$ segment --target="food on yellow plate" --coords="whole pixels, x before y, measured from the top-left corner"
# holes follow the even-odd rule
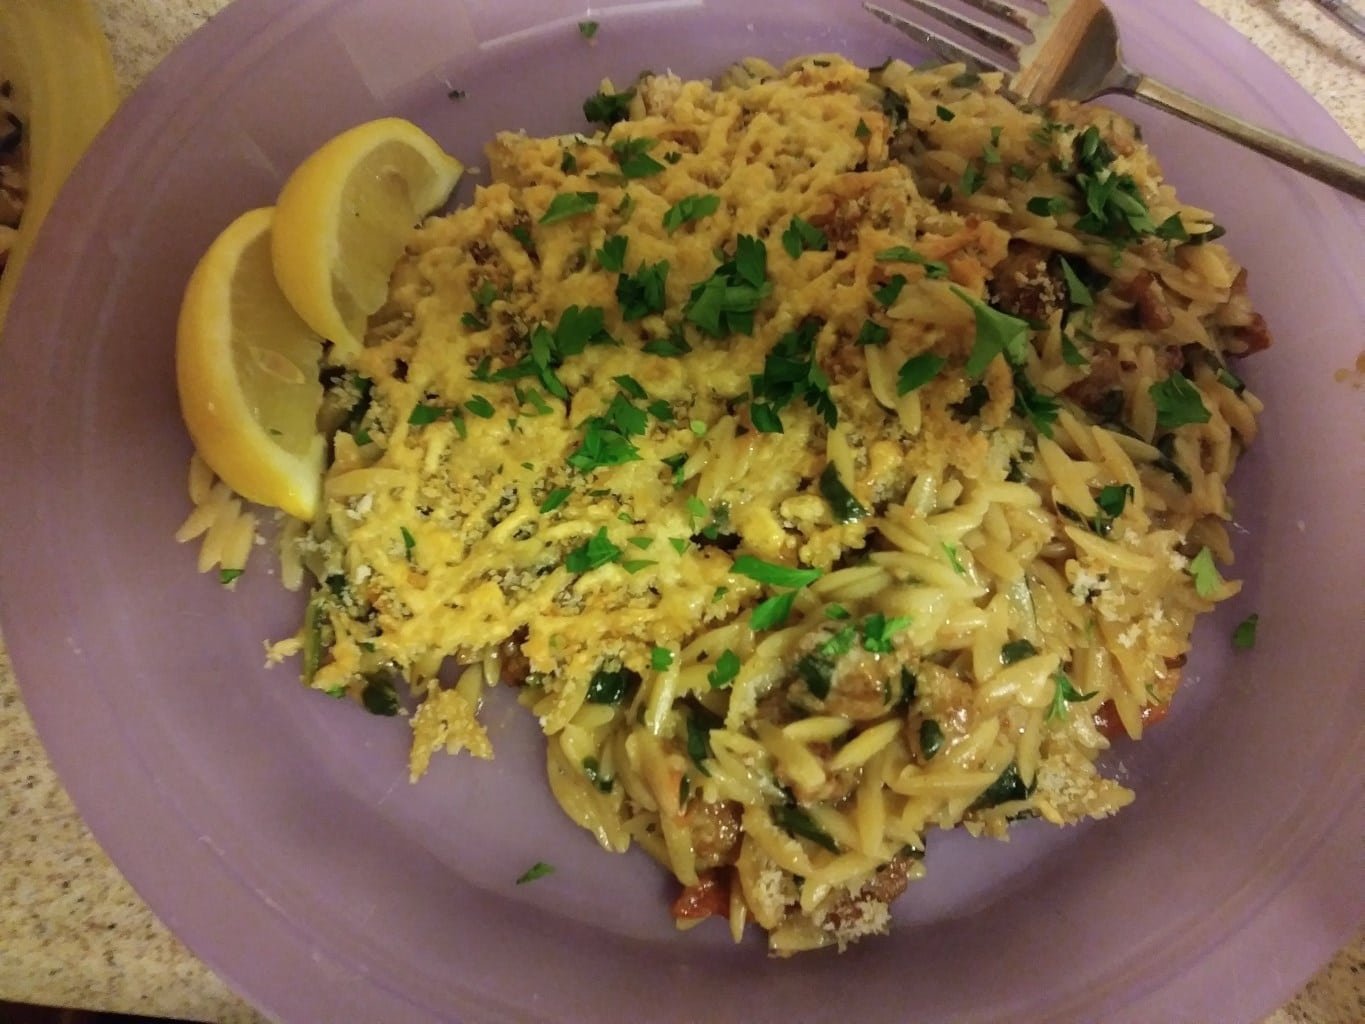
[[[217,237],[197,266],[187,286],[178,321],[176,353],[177,380],[182,412],[198,454],[233,491],[252,501],[279,508],[300,519],[312,521],[317,508],[326,443],[316,424],[322,393],[319,377],[322,341],[294,312],[274,279],[270,246],[273,211],[266,207],[242,215]]]
[[[273,249],[276,274],[282,290],[302,318],[338,350],[338,358],[354,358],[361,346],[367,317],[384,304],[390,275],[414,223],[447,200],[462,171],[463,166],[413,123],[395,117],[362,124],[333,138],[308,157],[288,179],[277,201]]]
[[[510,684],[545,729],[549,785],[566,812],[611,851],[639,843],[679,881],[678,923],[720,915],[736,936],[753,920],[778,954],[849,942],[888,928],[891,902],[920,874],[929,832],[957,827],[999,838],[1021,817],[1062,825],[1119,811],[1134,795],[1097,766],[1114,732],[1138,738],[1174,697],[1196,617],[1238,590],[1216,567],[1229,559],[1227,482],[1261,407],[1227,363],[1269,341],[1210,214],[1181,204],[1127,120],[1096,107],[1019,108],[1001,95],[999,76],[890,64],[870,72],[832,55],[776,67],[745,60],[714,85],[655,74],[584,104],[601,132],[542,139],[503,133],[487,149],[492,178],[467,205],[412,232],[361,348],[333,347],[324,406],[336,427],[319,512],[300,550],[317,579],[303,631],[276,652],[301,651],[309,684],[393,715],[411,690],[414,779],[440,749],[492,756],[476,711],[487,687]],[[437,676],[448,658],[471,665],[452,687]]]

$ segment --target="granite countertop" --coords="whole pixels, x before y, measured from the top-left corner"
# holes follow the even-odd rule
[[[0,999],[235,1024],[264,1020],[180,944],[140,900],[90,835],[54,774],[22,706],[4,647],[0,645],[0,882]],[[1306,0],[1199,0],[1254,41],[1318,98],[1359,144],[1365,144],[1365,46]],[[181,40],[231,0],[92,0],[110,39],[123,91],[128,92]],[[1359,937],[1318,974],[1291,1003],[1263,1024],[1353,1024],[1365,1019],[1365,938]]]

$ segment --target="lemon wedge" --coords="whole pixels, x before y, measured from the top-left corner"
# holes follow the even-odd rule
[[[229,487],[246,499],[278,508],[306,522],[313,518],[319,502],[325,443],[315,423],[323,392],[318,379],[323,340],[293,310],[274,278],[271,251],[273,209],[264,207],[241,215],[214,240],[190,277],[180,309],[176,349],[177,382],[182,414],[200,456]]]
[[[410,231],[421,218],[445,202],[464,169],[458,160],[446,154],[433,139],[411,122],[397,118],[385,118],[356,126],[331,139],[301,163],[287,181],[277,200],[272,249],[276,279],[295,310],[320,335],[333,343],[333,361],[344,363],[360,350],[367,317],[380,308],[386,299],[389,280]]]

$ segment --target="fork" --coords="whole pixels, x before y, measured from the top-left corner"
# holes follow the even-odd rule
[[[869,2],[862,5],[868,12],[949,60],[1013,75],[1007,84],[1020,100],[1038,105],[1056,99],[1088,101],[1113,92],[1130,96],[1218,133],[1357,198],[1365,200],[1365,168],[1216,109],[1175,88],[1131,69],[1123,62],[1118,26],[1102,0],[1045,0],[1046,13],[1031,10],[1016,0],[957,0],[975,14],[958,13],[936,0],[901,0],[937,25],[937,31]],[[944,26],[972,42],[962,44],[941,33]],[[1028,43],[1009,29],[1033,36]]]

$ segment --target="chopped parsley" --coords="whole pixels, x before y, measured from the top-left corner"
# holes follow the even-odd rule
[[[985,179],[981,170],[974,164],[969,163],[964,169],[959,184],[962,191],[965,195],[973,195],[985,185]]]
[[[493,405],[487,398],[481,395],[476,395],[464,403],[464,408],[474,415],[484,419],[490,419],[495,413]]]
[[[1067,365],[1075,367],[1084,367],[1089,365],[1089,360],[1079,349],[1071,338],[1064,333],[1061,337],[1061,351],[1063,362]]]
[[[409,425],[416,426],[426,425],[435,422],[445,414],[446,410],[442,407],[418,403],[411,411],[407,421]]]
[[[1190,235],[1178,214],[1172,214],[1157,226],[1154,233],[1158,238],[1169,241],[1185,242],[1190,240]]]
[[[892,636],[909,626],[911,622],[910,617],[896,617],[889,620],[882,612],[876,612],[864,619],[861,628],[863,649],[869,652],[879,654],[893,653]]]
[[[790,615],[797,591],[789,591],[784,593],[767,598],[756,606],[750,618],[750,628],[756,632],[778,628],[784,625]]]
[[[1007,666],[1030,657],[1036,656],[1039,652],[1033,644],[1025,638],[1005,643],[1001,650],[1001,658],[1002,664]]]
[[[898,375],[897,394],[902,396],[917,390],[938,375],[946,363],[945,359],[930,352],[925,352],[907,359],[900,368]]]
[[[1217,568],[1210,548],[1204,547],[1189,563],[1187,570],[1193,580],[1196,592],[1202,598],[1211,598],[1223,587],[1224,581]]]
[[[1232,644],[1235,649],[1242,650],[1249,650],[1255,646],[1259,621],[1259,614],[1253,613],[1236,626],[1232,634]]]
[[[923,267],[928,278],[935,279],[947,278],[951,269],[944,261],[931,260],[911,248],[904,246],[894,246],[880,251],[875,254],[875,260],[882,262],[906,262]]]
[[[882,286],[873,292],[874,298],[884,307],[889,307],[895,303],[907,283],[907,279],[902,274],[895,274]]]
[[[968,812],[993,807],[1006,803],[1026,799],[1032,790],[1023,783],[1016,763],[1011,762],[996,779],[968,808]]]
[[[552,490],[539,507],[540,513],[547,513],[556,509],[563,505],[571,494],[571,488],[567,487],[560,487]]]
[[[386,676],[375,676],[367,681],[361,693],[362,704],[369,713],[390,718],[398,714],[399,707],[398,697],[392,682]]]
[[[586,39],[591,39],[596,35],[599,28],[599,22],[592,20],[585,20],[577,23],[578,30],[581,36]]]
[[[640,460],[639,451],[625,434],[603,417],[593,417],[586,422],[584,435],[580,447],[570,454],[567,461],[570,466],[581,473],[587,473],[602,466],[617,465]]]
[[[620,273],[624,268],[624,261],[628,243],[628,239],[622,235],[613,235],[606,239],[602,247],[595,252],[594,257],[600,268],[606,272]]]
[[[710,776],[710,772],[704,765],[704,761],[712,755],[709,740],[710,728],[701,721],[697,713],[693,713],[686,718],[686,746],[689,757],[701,772],[706,776]]]
[[[968,377],[980,378],[990,362],[998,355],[1003,354],[1010,363],[1017,366],[1025,361],[1031,326],[1022,319],[1002,313],[953,285],[951,291],[972,308],[975,316],[976,330],[974,345],[964,369]]]
[[[515,884],[520,885],[529,883],[553,873],[554,868],[547,863],[538,861],[529,868],[520,876],[516,880]]]
[[[1091,524],[1095,533],[1101,536],[1107,536],[1111,531],[1113,522],[1121,515],[1128,501],[1135,494],[1132,485],[1123,484],[1121,485],[1105,485],[1095,497],[1095,501],[1098,511]]]
[[[672,665],[674,658],[674,653],[670,650],[666,648],[658,646],[653,646],[651,653],[651,667],[656,671],[665,671]]]
[[[767,253],[765,243],[753,236],[741,235],[736,240],[735,257],[721,264],[709,278],[693,287],[684,311],[685,318],[713,338],[723,338],[733,333],[752,334],[755,313],[764,298],[771,293],[772,286],[767,280]]]
[[[633,275],[622,274],[617,278],[616,295],[621,307],[623,319],[629,322],[654,314],[662,313],[665,307],[666,295],[665,286],[670,266],[668,261],[664,260],[652,265],[641,265]]]
[[[855,340],[858,346],[882,346],[890,339],[890,332],[888,328],[870,319],[865,320]]]
[[[864,140],[870,137],[871,133],[870,129],[864,120],[860,118],[854,132],[856,139]]]
[[[1201,424],[1209,421],[1211,414],[1204,404],[1198,388],[1180,372],[1176,371],[1168,378],[1151,386],[1148,391],[1157,411],[1157,428],[1167,430],[1189,424]]]
[[[826,618],[837,621],[848,620],[851,616],[851,612],[841,604],[830,604],[824,608],[824,614]]]
[[[936,114],[938,119],[946,123],[954,120],[956,116],[952,110],[943,105],[936,106]]]
[[[734,561],[731,569],[733,573],[747,577],[759,583],[772,586],[799,588],[809,585],[824,576],[822,570],[813,568],[803,569],[767,562],[749,555],[742,555]]]
[[[409,559],[416,545],[414,535],[405,527],[400,527],[400,534],[405,554]]]
[[[770,811],[773,822],[779,827],[794,837],[807,839],[830,852],[837,854],[841,852],[838,843],[823,829],[818,825],[808,812],[794,804],[772,805]]]
[[[538,222],[542,224],[551,224],[590,212],[595,208],[599,200],[599,195],[595,192],[570,192],[557,194],[552,200],[546,211]]]
[[[1065,672],[1059,671],[1052,676],[1055,687],[1053,698],[1048,712],[1046,716],[1048,720],[1065,717],[1068,704],[1082,702],[1095,698],[1097,691],[1082,693],[1078,692]]]
[[[806,317],[796,329],[783,335],[766,357],[762,374],[751,377],[751,420],[760,432],[780,433],[783,429],[779,412],[796,397],[800,397],[823,418],[828,427],[838,426],[838,409],[829,393],[829,380],[815,359],[816,340],[825,322],[815,317]]]
[[[220,584],[227,585],[232,583],[243,575],[244,570],[239,568],[222,568],[219,573],[219,580]]]
[[[592,123],[598,123],[607,127],[624,120],[628,117],[630,105],[637,91],[632,88],[620,93],[597,93],[585,100],[582,107],[585,119]]]
[[[1058,196],[1035,196],[1027,201],[1026,207],[1029,212],[1037,216],[1053,216],[1066,211],[1070,208],[1070,203],[1066,198]]]
[[[707,678],[712,689],[724,689],[729,688],[738,674],[741,664],[739,657],[732,650],[727,648],[719,657]]]
[[[664,215],[662,223],[666,231],[671,234],[684,225],[715,213],[720,204],[720,196],[713,194],[695,194],[684,198],[669,208]]]
[[[585,702],[602,705],[619,706],[624,702],[632,684],[638,682],[638,675],[624,668],[599,669],[590,679],[585,696]]]
[[[948,542],[943,542],[941,546],[952,568],[957,575],[965,577],[967,575],[967,571],[959,556],[958,550],[956,545]]]
[[[583,573],[618,560],[623,550],[611,542],[607,535],[605,527],[601,527],[593,537],[569,553],[565,560],[565,567],[572,573]]]
[[[1035,388],[1021,367],[1014,372],[1014,398],[1013,409],[1016,414],[1027,420],[1045,437],[1052,437],[1052,427],[1060,411],[1060,402],[1054,397]]]
[[[857,499],[851,491],[842,481],[834,464],[831,462],[826,465],[819,478],[820,492],[830,506],[836,522],[845,524],[854,522],[867,516],[869,512]]]
[[[691,347],[680,333],[676,333],[667,338],[658,338],[647,341],[642,347],[643,352],[664,357],[679,357],[691,351]]]
[[[1094,300],[1091,291],[1064,257],[1058,257],[1067,289],[1069,302],[1072,307],[1088,308],[1093,306]]]
[[[944,733],[938,723],[932,719],[926,719],[921,722],[919,730],[919,736],[920,746],[926,762],[932,760],[942,747],[944,740]]]
[[[793,216],[782,236],[782,244],[785,251],[793,259],[797,259],[804,251],[825,251],[828,247],[828,239],[823,231],[798,216]]]
[[[612,149],[617,158],[621,173],[626,179],[636,179],[650,176],[660,173],[665,169],[664,165],[649,155],[649,150],[658,145],[658,139],[643,137],[618,141],[612,144]]]

